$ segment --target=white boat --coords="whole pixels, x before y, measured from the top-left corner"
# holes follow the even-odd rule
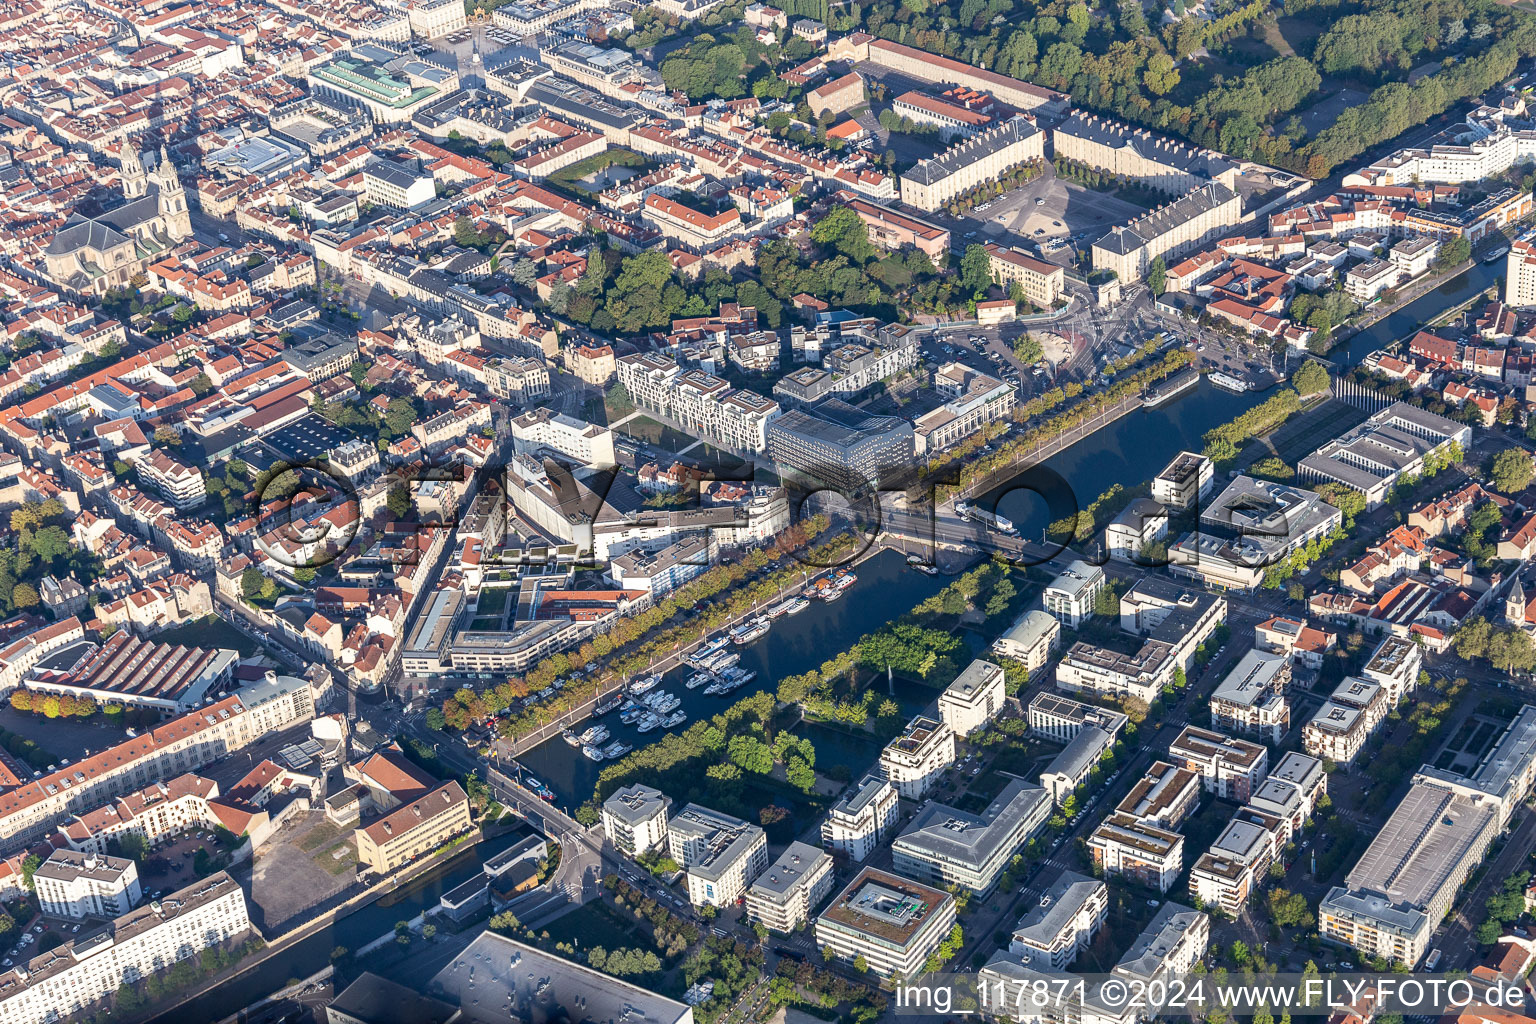
[[[687,714],[679,709],[666,716],[661,723],[663,728],[674,728],[687,720]]]
[[[1504,246],[1491,251],[1481,260],[1486,263],[1495,263],[1502,259],[1508,254],[1510,250],[1508,246]]]
[[[732,633],[732,641],[739,646],[751,643],[765,635],[770,630],[771,626],[768,620],[762,616],[758,616]]]
[[[617,740],[604,749],[605,756],[610,760],[614,760],[625,755],[633,749],[632,745],[622,740]]]
[[[638,706],[627,708],[621,712],[620,721],[624,724],[633,724],[639,720],[645,712],[644,708]]]
[[[1250,387],[1245,380],[1220,372],[1214,372],[1209,375],[1211,383],[1226,390],[1241,393],[1248,391]]]
[[[711,656],[729,646],[729,639],[725,637],[716,637],[704,643],[690,655],[690,660],[697,662],[705,661]]]
[[[797,597],[788,603],[786,615],[793,616],[807,609],[810,605],[810,601],[802,597]]]
[[[661,718],[653,712],[648,712],[637,722],[637,731],[642,734],[655,730],[660,724]]]
[[[705,673],[701,672],[695,674],[686,681],[685,685],[687,689],[693,690],[701,686],[707,685],[710,681],[710,677]]]
[[[594,761],[602,761],[606,757],[604,750],[589,744],[582,747],[582,752],[585,756]]]
[[[857,582],[858,578],[856,574],[848,570],[840,569],[834,574],[832,582],[840,589],[845,589]]]
[[[602,743],[609,738],[610,732],[606,726],[600,724],[591,727],[584,732],[581,736],[582,742],[588,745],[594,745]]]
[[[733,666],[739,662],[741,655],[733,650],[716,654],[705,667],[710,672],[718,673]]]
[[[576,733],[568,729],[562,732],[561,737],[566,743],[574,747],[579,747],[583,741]]]
[[[652,708],[653,712],[659,714],[667,714],[677,709],[681,703],[680,699],[675,696],[668,694],[665,699],[655,703]]]
[[[655,688],[660,682],[660,675],[653,675],[630,684],[629,689],[630,693],[636,695],[644,694]]]
[[[925,575],[934,576],[938,574],[939,570],[934,566],[929,563],[912,563],[911,567]]]

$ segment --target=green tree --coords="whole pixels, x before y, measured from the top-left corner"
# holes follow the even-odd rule
[[[1163,256],[1159,255],[1153,259],[1148,270],[1148,286],[1154,295],[1162,295],[1166,287],[1166,264]],[[1167,60],[1166,55],[1162,59]]]
[[[386,504],[391,514],[397,519],[404,519],[410,514],[412,507],[412,501],[409,487],[403,483],[399,483],[390,488],[386,500]]]
[[[1499,452],[1494,458],[1489,470],[1489,478],[1494,489],[1506,494],[1513,494],[1523,490],[1530,484],[1533,474],[1533,464],[1531,456],[1522,449],[1511,447]]]
[[[974,296],[979,297],[984,294],[991,283],[991,268],[990,257],[983,245],[973,243],[967,247],[961,260],[960,269],[961,284]]]
[[[1306,360],[1292,376],[1291,383],[1298,393],[1304,396],[1321,393],[1329,387],[1329,376],[1325,367],[1320,363],[1313,360]]]

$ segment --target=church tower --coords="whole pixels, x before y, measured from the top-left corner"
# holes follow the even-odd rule
[[[142,197],[147,193],[148,183],[143,165],[136,147],[131,143],[124,142],[120,163],[121,188],[127,200],[132,201]]]
[[[163,145],[160,152],[160,162],[152,176],[157,187],[158,211],[166,232],[173,240],[180,240],[192,235],[190,215],[184,190],[166,149]]]
[[[1526,600],[1522,581],[1518,578],[1513,581],[1506,602],[1505,617],[1510,624],[1519,627],[1525,625],[1526,613]]]

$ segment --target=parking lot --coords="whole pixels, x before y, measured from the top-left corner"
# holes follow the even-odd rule
[[[13,933],[11,942],[0,959],[0,967],[8,968],[16,964],[24,963],[41,952],[44,946],[51,947],[67,940],[82,930],[81,923],[67,924],[63,923],[45,924],[40,918],[26,930]],[[56,937],[59,941],[44,941],[49,935]]]
[[[1148,208],[1107,193],[1102,193],[1059,179],[1048,163],[1039,178],[984,204],[957,219],[936,215],[932,218],[951,229],[957,250],[962,242],[991,241],[1001,245],[1037,246],[1042,257],[1066,266],[1073,262],[1072,242],[1080,249],[1088,246],[1114,226],[1124,224],[1146,213]]]
[[[170,843],[157,849],[147,856],[141,866],[140,884],[146,900],[154,899],[192,884],[198,877],[194,867],[198,851],[205,851],[210,858],[220,854],[220,847],[212,832],[204,830],[189,830]]]

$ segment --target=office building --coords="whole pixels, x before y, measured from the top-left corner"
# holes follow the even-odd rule
[[[435,183],[432,174],[394,161],[381,159],[365,164],[362,170],[362,179],[368,200],[373,204],[401,210],[412,210],[430,203],[436,198]]]
[[[456,1007],[460,1015],[448,1024],[507,1024],[509,1019],[600,1022],[643,1021],[647,1024],[694,1024],[692,1007],[613,976],[487,930],[482,932],[432,978],[425,994]]]
[[[1213,487],[1214,477],[1214,463],[1208,458],[1195,452],[1181,451],[1151,482],[1152,499],[1170,509],[1183,510],[1201,506]]]
[[[821,826],[822,841],[831,852],[861,863],[891,835],[897,822],[899,811],[899,799],[895,787],[886,779],[876,775],[866,775],[863,779],[848,788],[831,808]]]
[[[1255,742],[1229,737],[1213,731],[1187,725],[1169,747],[1169,760],[1200,775],[1204,788],[1223,799],[1246,802],[1266,776],[1268,767],[1268,750]]]
[[[764,925],[771,931],[788,934],[810,919],[813,913],[830,892],[833,884],[832,859],[826,852],[797,840],[791,843],[776,861],[752,883],[746,894],[745,911],[748,920]]]
[[[924,804],[907,827],[891,844],[894,870],[936,885],[957,885],[981,895],[992,890],[1011,859],[1045,823],[1051,812],[1051,799],[1043,788],[1014,778],[980,814],[974,814],[934,801]]]
[[[1465,453],[1472,439],[1472,427],[1402,402],[1395,402],[1301,460],[1296,469],[1299,480],[1337,482],[1364,494],[1368,510],[1381,506],[1402,477],[1422,474],[1426,458],[1440,457],[1455,444]]]
[[[1536,776],[1536,705],[1527,704],[1522,706],[1490,750],[1470,773],[1464,774],[1430,765],[1422,765],[1416,779],[1429,780],[1471,799],[1490,799],[1498,809],[1499,829],[1507,827],[1514,810],[1531,792]]]
[[[1039,969],[1064,971],[1074,962],[1080,952],[1087,949],[1107,917],[1108,889],[1104,882],[1070,871],[1061,871],[1049,886],[1036,905],[1023,916],[1014,928],[1008,949],[1024,963]]]
[[[617,790],[603,803],[601,812],[605,835],[625,854],[635,858],[667,843],[668,811],[671,805],[671,798],[651,787],[636,783]]]
[[[244,936],[251,929],[243,890],[228,875],[221,871],[116,918],[103,929],[87,931],[0,973],[0,1019],[10,1024],[48,1024],[65,1018],[82,1019],[99,1001],[115,994],[123,983],[135,984],[182,961],[200,956],[204,949],[221,946]]]
[[[1210,701],[1213,728],[1253,736],[1277,744],[1288,730],[1290,722],[1289,707],[1283,695],[1290,682],[1290,661],[1285,656],[1250,649],[1226,675],[1213,692]]]
[[[536,455],[542,448],[560,453],[588,466],[613,466],[617,463],[612,432],[609,428],[576,419],[563,413],[545,408],[537,408],[526,411],[510,420],[509,426],[515,450]]]
[[[140,900],[141,890],[136,862],[125,858],[101,856],[56,848],[33,873],[34,890],[43,915],[79,920],[89,917],[115,918],[127,915]]]
[[[987,424],[1007,417],[1015,406],[1015,389],[1005,382],[959,363],[950,362],[933,371],[934,391],[945,398],[944,404],[918,417],[913,423],[915,448],[918,455],[925,455],[943,450],[973,434]]]
[[[987,725],[1002,708],[1006,696],[1004,670],[993,662],[977,659],[971,662],[941,694],[938,699],[938,707],[941,719],[960,737],[966,737]]]
[[[1113,747],[1115,737],[1097,726],[1085,726],[1077,732],[1065,749],[1055,757],[1040,775],[1040,785],[1048,791],[1055,806],[1061,806],[1087,779],[1092,770]]]
[[[1212,502],[1200,512],[1200,528],[1182,538],[1168,549],[1172,572],[1194,578],[1220,589],[1251,591],[1262,582],[1266,570],[1312,542],[1333,532],[1342,523],[1342,513],[1311,490],[1240,475],[1232,480]]]
[[[883,484],[911,477],[915,447],[915,433],[911,423],[898,417],[869,415],[836,399],[824,399],[811,409],[792,409],[772,420],[766,431],[766,451],[776,466],[804,479],[807,487],[832,489],[843,495],[859,495]]]
[[[668,821],[668,848],[673,859],[686,870],[690,901],[696,906],[726,907],[735,902],[768,866],[766,835],[762,829],[734,817],[693,804],[688,804]]]
[[[948,937],[956,918],[955,901],[947,892],[889,873],[866,867],[835,897],[831,905],[815,920],[816,946],[849,963],[862,956],[869,970],[880,977],[914,977]]]
[[[355,830],[359,866],[379,875],[387,874],[419,857],[432,853],[445,843],[474,830],[468,797],[456,781],[450,781],[425,794],[402,804],[382,817]]]
[[[953,730],[943,722],[919,715],[911,720],[901,734],[885,747],[880,756],[881,768],[900,796],[910,799],[921,799],[928,789],[956,759],[956,742]]]
[[[1059,642],[1061,625],[1056,617],[1040,609],[1030,609],[1021,614],[1009,630],[992,643],[992,652],[1000,656],[1011,658],[1021,663],[1032,678],[1047,665]]]
[[[1032,735],[1068,744],[1085,727],[1096,727],[1113,737],[1117,737],[1128,721],[1127,716],[1116,710],[1083,703],[1051,692],[1041,692],[1032,700],[1027,710],[1028,723]]]
[[[1157,761],[1152,764],[1116,808],[1116,812],[1172,832],[1198,807],[1202,788],[1200,776],[1194,772],[1163,761]]]
[[[413,989],[365,970],[325,1007],[323,1016],[317,1016],[317,1024],[454,1024],[461,1015],[459,1008],[439,1000],[424,996]]]
[[[1106,875],[1123,875],[1138,883],[1166,892],[1172,887],[1183,866],[1183,837],[1177,833],[1116,811],[1108,816],[1088,837],[1087,848],[1096,866]]]
[[[1066,627],[1075,629],[1084,621],[1093,616],[1096,598],[1104,588],[1106,578],[1102,568],[1079,560],[1075,560],[1044,589],[1042,599],[1045,610],[1057,618]]]

